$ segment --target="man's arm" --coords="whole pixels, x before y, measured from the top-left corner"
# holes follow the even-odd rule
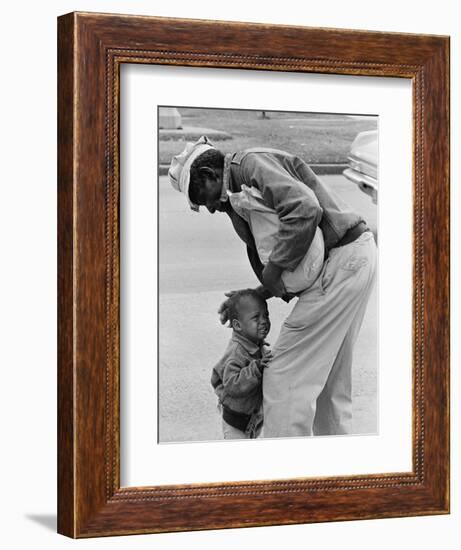
[[[251,266],[260,283],[263,284],[263,278],[262,273],[263,275],[264,266],[260,260],[259,256],[256,249],[251,247],[247,245],[247,255]]]
[[[256,289],[261,295],[266,300],[274,296],[282,297],[287,302],[289,302],[291,298],[287,293],[280,279],[282,272],[285,269],[269,262],[266,268],[260,261],[257,251],[248,246],[247,247],[247,252],[249,260],[254,272],[261,283],[261,286],[257,287]]]
[[[286,269],[291,271],[295,269],[307,252],[315,234],[316,229],[322,218],[323,211],[314,193],[307,185],[293,177],[287,169],[272,155],[268,153],[249,153],[242,161],[242,175],[247,184],[258,188],[263,196],[266,203],[275,210],[279,218],[280,226],[276,243],[269,258],[269,264],[280,267],[280,272]]]

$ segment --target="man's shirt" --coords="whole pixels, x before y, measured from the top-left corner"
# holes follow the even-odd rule
[[[365,220],[354,212],[331,191],[324,184],[304,161],[298,157],[282,151],[264,148],[249,149],[226,156],[223,177],[223,189],[231,192],[239,192],[242,185],[257,188],[270,209],[275,210],[279,218],[280,226],[275,245],[269,258],[270,262],[284,269],[293,271],[304,257],[313,239],[317,225],[323,231],[326,252],[334,247],[344,236],[347,231]],[[257,276],[261,279],[262,265],[257,255],[256,248],[248,224],[231,209],[227,210],[236,231],[247,245],[250,262]]]

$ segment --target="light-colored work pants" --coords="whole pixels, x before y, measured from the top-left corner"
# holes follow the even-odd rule
[[[343,434],[352,433],[352,368],[353,350],[376,276],[376,245],[371,232],[364,232],[355,242],[331,250],[320,275],[314,285],[301,294],[295,306],[283,325],[273,350],[274,358],[265,372],[263,380],[264,412],[263,437],[277,437]]]

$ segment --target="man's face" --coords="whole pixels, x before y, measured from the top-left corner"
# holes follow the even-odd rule
[[[212,215],[216,211],[225,211],[225,203],[220,200],[222,187],[222,176],[216,173],[215,177],[205,177],[205,183],[201,185],[196,200],[197,204],[201,206],[205,206]]]

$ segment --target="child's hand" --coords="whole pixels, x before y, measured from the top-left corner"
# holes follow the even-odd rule
[[[266,368],[268,368],[269,364],[272,360],[273,359],[273,355],[270,351],[262,357],[260,361],[259,367],[261,371]]]

